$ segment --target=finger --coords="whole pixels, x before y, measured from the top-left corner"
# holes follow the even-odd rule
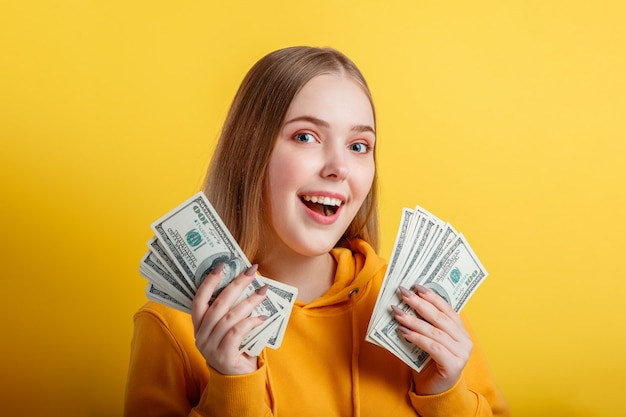
[[[204,280],[197,290],[192,303],[192,321],[195,330],[199,327],[206,312],[209,307],[209,303],[211,299],[212,295],[220,281],[222,276],[222,272],[225,264],[221,263],[216,266]]]
[[[253,317],[249,317],[241,321],[235,326],[230,329],[222,339],[219,348],[225,351],[239,351],[240,348],[243,342],[244,337],[257,327],[263,324],[267,318],[267,316],[257,316]]]
[[[207,359],[207,363],[219,372],[223,374],[233,374],[248,373],[257,368],[256,359],[253,359],[244,352],[240,352],[240,347],[245,336],[256,327],[260,325],[265,321],[266,317],[261,316],[249,317],[239,323],[228,331],[226,336],[220,340],[214,337],[209,338],[202,341],[196,340],[196,345]]]
[[[266,317],[261,317],[260,321],[256,320],[250,320],[252,311],[265,299],[269,286],[265,285],[233,307],[220,318],[213,328],[211,334],[211,338],[220,342],[220,347],[227,338],[231,341],[230,347],[235,344],[240,345],[247,332],[264,321]]]
[[[434,291],[428,288],[418,284],[414,286],[415,292],[423,299],[428,301],[435,306],[438,310],[442,312],[456,322],[461,323],[458,313],[454,310],[446,300]]]
[[[392,306],[395,317],[399,324],[398,330],[402,337],[414,345],[418,346],[430,355],[434,362],[438,363],[438,368],[443,374],[448,373],[455,374],[461,371],[469,359],[472,348],[471,340],[468,339],[461,342],[455,341],[446,333],[427,322],[411,315],[405,312],[396,306]]]
[[[455,350],[457,342],[447,333],[441,329],[420,318],[406,312],[396,306],[392,306],[393,313],[399,324],[398,330],[405,339],[418,346],[430,353],[431,350],[438,349],[445,349],[451,353]]]
[[[248,268],[244,273],[240,275],[224,288],[218,296],[213,300],[212,304],[205,309],[205,313],[201,319],[201,323],[196,329],[196,338],[208,337],[208,335],[212,333],[215,326],[222,318],[225,315],[233,308],[233,304],[240,298],[242,293],[254,279],[255,273],[258,266],[255,264]]]
[[[250,284],[254,278],[258,265],[254,264],[228,284],[215,299],[212,303],[210,307],[216,314],[221,315],[231,308],[236,301],[240,298],[242,293]]]
[[[399,330],[404,338],[428,352],[437,363],[446,367],[464,366],[473,347],[471,340],[458,315],[442,298],[433,291],[420,286],[416,288],[418,295],[401,286],[400,291],[404,302],[415,310],[423,319],[411,315],[396,307],[392,307],[396,319],[400,324]]]
[[[457,313],[448,305],[446,301],[433,291],[421,286],[416,286],[418,294],[402,287],[400,289],[403,301],[408,305],[413,308],[418,315],[437,329],[450,336],[454,341],[461,341],[468,337],[466,332]],[[430,331],[435,335],[440,335],[435,330]]]
[[[436,364],[443,377],[447,374],[457,374],[462,370],[469,359],[472,347],[471,344],[466,348],[462,350],[460,345],[451,345],[456,348],[451,349],[444,344],[428,336],[418,332],[413,331],[403,326],[399,326],[398,330],[405,339],[419,347],[429,354],[432,359]]]

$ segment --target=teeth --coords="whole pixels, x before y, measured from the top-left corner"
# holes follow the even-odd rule
[[[310,196],[306,195],[302,197],[304,200],[329,206],[340,206],[342,203],[341,199],[331,198],[327,196]]]

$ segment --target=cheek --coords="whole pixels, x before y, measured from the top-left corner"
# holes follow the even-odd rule
[[[297,176],[297,172],[294,167],[294,163],[287,157],[271,159],[268,167],[267,176],[267,181],[264,196],[264,204],[269,213],[273,212],[272,208],[276,208],[281,207],[287,203],[286,198],[293,193],[293,184]]]
[[[370,164],[365,164],[358,170],[353,178],[354,189],[357,190],[359,195],[361,199],[364,199],[370,190],[374,179],[375,169],[375,165],[372,160]]]
[[[269,183],[274,184],[281,181],[285,176],[292,174],[292,159],[293,159],[279,142],[273,150],[268,163],[267,172]]]
[[[267,179],[268,185],[267,189],[269,190],[270,194],[274,194],[278,191],[285,187],[287,180],[290,176],[290,168],[288,163],[284,160],[279,162],[275,161],[269,166]]]

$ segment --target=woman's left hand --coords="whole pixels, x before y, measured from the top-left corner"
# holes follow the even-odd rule
[[[444,299],[433,291],[422,286],[416,286],[417,294],[402,287],[400,289],[403,301],[415,311],[422,319],[406,313],[393,305],[394,315],[400,325],[399,330],[401,336],[430,354],[431,361],[415,378],[415,392],[420,395],[429,395],[441,393],[453,387],[460,377],[465,366],[469,359],[473,344],[459,316]]]

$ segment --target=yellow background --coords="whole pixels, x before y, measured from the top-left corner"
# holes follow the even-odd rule
[[[0,229],[2,292],[2,334],[0,344],[0,401],[3,416],[120,416],[134,311],[144,302],[144,282],[137,270],[151,233],[148,224],[197,191],[231,98],[244,73],[262,55],[277,48],[297,44],[338,47],[356,61],[371,84],[378,111],[384,256],[391,251],[402,206],[422,205],[464,233],[491,274],[465,309],[516,416],[622,416],[626,409],[623,381],[626,371],[625,280],[626,184],[626,7],[622,1],[468,1],[460,2],[319,0],[308,4],[291,1],[32,1],[4,0],[0,6]]]

